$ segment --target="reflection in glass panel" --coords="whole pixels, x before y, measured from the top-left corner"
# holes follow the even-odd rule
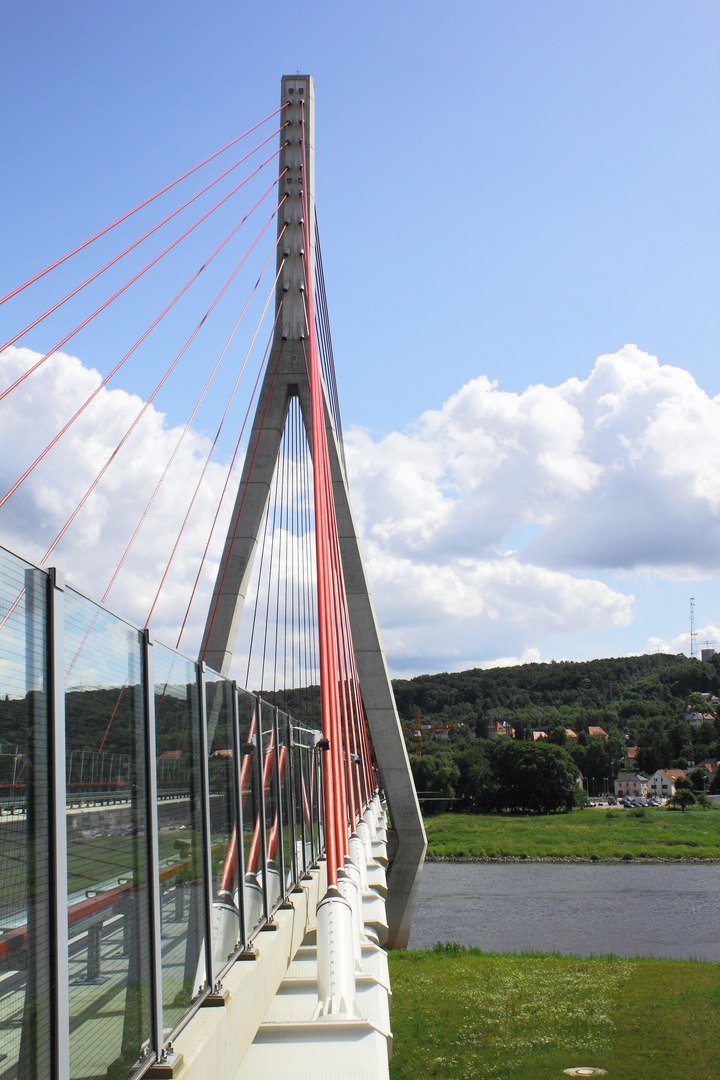
[[[262,863],[261,811],[260,798],[262,761],[259,750],[260,742],[258,731],[258,701],[246,691],[238,690],[238,696],[241,745],[243,754],[241,776],[243,807],[243,842],[245,867],[244,884],[245,928],[246,941],[250,939],[264,918]]]
[[[316,750],[313,757],[312,780],[312,804],[313,826],[315,841],[314,846],[316,857],[325,850],[325,833],[324,824],[325,820],[323,771],[324,765],[324,753],[320,753]]]
[[[293,772],[291,754],[290,723],[286,713],[279,711],[277,721],[278,738],[280,748],[278,765],[280,796],[280,821],[282,833],[281,847],[283,878],[283,895],[288,894],[295,881],[295,863],[296,859],[294,813],[291,795],[291,785]]]
[[[213,944],[216,973],[221,972],[236,949],[240,938],[238,880],[235,780],[232,701],[233,685],[213,672],[208,670],[205,680],[210,807],[213,913]]]
[[[68,879],[70,984],[69,988],[71,1077],[124,1077],[132,1075],[149,1049],[149,915],[145,829],[147,819],[142,682],[143,653],[141,633],[69,588],[65,590],[66,736],[68,783]]]
[[[47,649],[46,609],[47,576],[0,548],[0,1048],[0,1076],[5,1080],[48,1080],[50,1073],[50,973],[48,829],[48,714],[46,694]]]
[[[195,663],[157,643],[153,648],[155,697],[161,920],[161,940],[164,1030],[167,1038],[189,1007],[204,977],[197,981],[197,973],[201,958],[205,921],[205,894],[202,885],[201,793],[199,771],[199,705]]]
[[[282,892],[281,867],[281,846],[282,838],[280,824],[276,774],[278,759],[278,751],[275,734],[275,711],[273,707],[261,701],[260,717],[261,721],[261,742],[263,753],[263,788],[267,882],[268,906],[272,910],[281,899]]]
[[[303,734],[296,729],[293,734],[292,757],[292,786],[291,790],[292,810],[292,818],[294,826],[295,873],[298,881],[302,878],[307,869],[305,839],[306,834],[303,816],[303,807],[302,796],[304,787],[303,776],[303,750],[302,741],[297,738]]]
[[[313,844],[313,823],[311,805],[313,753],[314,736],[304,729],[296,729],[294,734],[296,759],[295,784],[296,820],[299,824],[298,829],[299,835],[298,839],[302,846],[302,861],[298,867],[299,871],[306,871],[313,864],[315,855]]]

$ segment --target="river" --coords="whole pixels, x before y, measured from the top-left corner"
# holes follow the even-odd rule
[[[431,948],[437,941],[452,941],[490,951],[511,952],[527,950],[582,955],[614,953],[621,956],[642,955],[720,961],[720,864],[669,864],[427,863],[424,868],[409,943],[411,949]]]

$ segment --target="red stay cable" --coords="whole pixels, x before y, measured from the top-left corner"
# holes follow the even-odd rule
[[[325,475],[328,457],[314,321],[314,306],[312,282],[306,281],[309,346],[306,364],[309,372],[311,397],[314,489],[320,660],[321,702],[324,737],[329,741],[328,767],[324,771],[325,802],[328,820],[327,869],[329,886],[337,885],[337,873],[346,853],[346,812],[344,806],[344,787],[340,729],[340,712],[338,692],[338,669],[332,621],[329,539],[331,508],[326,497]],[[305,205],[305,250],[310,251],[307,208]]]
[[[262,274],[261,274],[247,301],[226,345],[215,364],[187,421],[158,482],[142,513],[141,517],[121,558],[110,582],[100,602],[105,602],[118,576],[157,495],[181,446],[201,403],[221,363],[231,339],[259,284]],[[242,262],[235,270],[210,309],[211,311],[239,270]],[[274,248],[267,260],[263,272],[274,252]],[[200,328],[207,317],[208,312],[194,333]],[[147,628],[150,616],[149,615],[144,627]],[[154,601],[156,602],[160,589]],[[155,602],[150,613],[154,610]],[[160,588],[166,577],[164,576]],[[185,345],[186,349],[190,342]]]
[[[238,266],[218,294],[213,302],[155,388],[122,438],[81,499],[45,554],[42,561],[46,562],[50,555],[77,515],[145,413],[165,382],[179,362],[212,311],[219,301],[238,271]]]
[[[74,249],[16,288],[0,300],[0,305],[12,298],[94,242],[153,201],[217,157],[284,109],[287,103],[285,103],[277,109],[194,167],[117,219]]]
[[[145,623],[145,628],[147,628],[156,606],[187,523],[219,437],[226,417],[249,357],[268,307],[276,288],[277,282],[285,262],[283,258],[262,312],[241,368],[234,385],[214,440],[207,456],[199,479],[179,531]],[[231,333],[218,361],[215,370],[222,360],[252,297],[255,292],[284,232],[284,227],[280,233],[275,246],[270,253],[256,284]]]
[[[223,487],[197,573],[176,644],[176,649],[179,649],[181,639],[185,629],[200,577],[208,552],[233,469],[241,444],[242,438],[250,413],[264,368],[266,359],[274,336],[275,327],[279,317],[282,306],[281,299],[270,334],[243,422]]]
[[[242,181],[157,256],[153,259],[75,328],[0,394],[0,402],[47,360],[52,355],[65,345],[72,337],[82,329],[124,292],[209,216],[230,198],[270,160],[280,151],[276,151],[252,173]],[[249,213],[251,213],[267,195],[280,181],[283,172],[270,186]],[[0,353],[7,347],[15,342],[19,334],[1,348]]]
[[[246,483],[236,520],[235,530],[231,538],[231,550],[236,538],[236,531],[240,520],[241,514],[248,488],[249,480],[258,450],[259,440],[256,443],[248,474],[248,483]],[[216,596],[209,628],[208,639],[212,630],[217,612],[219,600],[229,564],[229,559],[225,565],[218,592]],[[283,350],[282,344],[278,354],[276,366],[261,423],[260,431],[262,431],[267,414],[267,410],[272,396],[272,388],[273,388]],[[200,659],[203,660],[208,647],[206,646]]]
[[[20,331],[0,348],[0,352],[14,343],[20,338],[57,310],[84,288],[135,248],[208,190],[244,161],[282,129],[282,127],[273,133],[257,147],[242,158],[199,192],[188,200],[119,254],[112,259],[82,283]]]
[[[332,536],[334,569],[338,582],[338,588],[341,605],[341,610],[339,619],[341,642],[340,648],[343,656],[343,661],[349,684],[349,688],[354,706],[351,710],[354,720],[351,730],[353,752],[358,753],[358,746],[356,738],[355,727],[363,722],[363,711],[355,660],[354,648],[348,610],[344,579],[344,575],[337,531],[334,531]],[[361,740],[359,757],[363,768],[363,787],[367,787],[364,774],[366,769],[364,746]],[[348,747],[348,755],[350,752],[350,732],[346,730],[346,740]]]
[[[239,229],[252,211],[250,211],[235,227],[170,302],[151,324],[75,413],[67,422],[9,490],[0,500],[0,509],[15,492],[88,406],[158,324],[161,320]],[[248,257],[276,215],[277,209],[270,217],[247,252]]]

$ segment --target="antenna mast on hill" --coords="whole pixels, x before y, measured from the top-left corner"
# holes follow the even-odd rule
[[[695,658],[696,653],[695,646],[695,640],[696,636],[694,614],[694,606],[695,602],[693,596],[690,599],[690,658]]]

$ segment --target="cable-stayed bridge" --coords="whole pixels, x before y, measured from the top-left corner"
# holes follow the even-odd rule
[[[0,1080],[89,1080],[102,1077],[383,1077],[391,1046],[386,949],[407,941],[426,842],[376,623],[349,497],[314,193],[314,89],[310,76],[284,77],[279,109],[1,298],[0,405],[6,418],[25,417],[17,460],[4,462],[0,538],[17,537],[17,521],[30,521],[25,546],[0,552]],[[101,341],[112,342],[113,359],[89,377],[67,349],[98,355]],[[186,416],[152,441],[161,406],[174,411],[189,393]],[[109,385],[122,369],[140,395],[114,398]],[[73,551],[82,555],[67,578],[58,568]],[[103,583],[90,594],[74,573]],[[47,513],[36,516],[42,492]]]

